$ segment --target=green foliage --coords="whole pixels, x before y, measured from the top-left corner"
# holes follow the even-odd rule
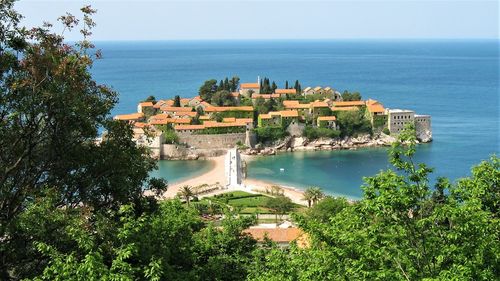
[[[196,131],[195,134],[220,134],[239,133],[243,133],[246,131],[246,127],[242,126],[237,126],[239,127],[220,127],[206,128],[202,130]]]
[[[217,90],[217,81],[218,80],[212,79],[204,82],[204,83],[199,89],[199,95],[203,100],[208,102],[209,103],[210,103],[213,95]]]
[[[303,136],[311,140],[314,140],[320,138],[335,138],[340,136],[340,131],[327,128],[314,127],[310,126],[306,126],[303,132]]]
[[[323,199],[319,201],[310,208],[307,212],[307,218],[311,220],[315,220],[324,223],[328,223],[331,217],[334,217],[344,209],[350,206],[346,199],[341,197],[337,198],[332,197],[328,196]],[[307,198],[312,201],[309,196]]]
[[[157,101],[156,100],[155,96],[151,95],[147,97],[144,101],[149,102],[149,101],[153,102]]]
[[[146,119],[147,119],[152,116],[156,114],[157,114],[157,110],[155,108],[151,107],[144,107],[143,106],[142,111],[144,114]]]
[[[290,198],[289,198],[285,196],[282,195],[278,196],[267,199],[266,206],[269,209],[276,215],[276,221],[278,220],[278,216],[282,217],[281,216],[288,213],[292,211],[294,207],[294,205]]]
[[[360,134],[372,134],[372,127],[370,121],[365,118],[364,110],[357,110],[355,111],[344,111],[338,112],[337,117],[337,122],[339,125],[342,136],[356,136]]]
[[[498,279],[500,272],[498,265],[500,261],[498,235],[500,224],[498,217],[498,196],[499,160],[495,156],[475,167],[471,177],[465,178],[453,185],[446,179],[440,178],[434,188],[430,187],[428,177],[431,170],[423,164],[414,164],[414,132],[410,126],[399,137],[399,144],[395,144],[391,152],[391,161],[400,172],[389,170],[365,179],[363,200],[350,204],[341,199],[325,198],[304,214],[295,216],[300,226],[311,236],[310,248],[302,249],[292,246],[289,251],[274,249],[258,251],[260,258],[255,259],[248,279],[253,280],[489,280]]]
[[[218,106],[231,106],[235,105],[235,103],[232,97],[230,92],[226,90],[220,90],[222,91],[218,91],[212,96],[211,103]]]
[[[341,94],[343,101],[358,101],[362,98],[360,93],[358,92],[356,92],[352,93],[346,90]]]
[[[180,98],[180,96],[179,95],[175,95],[174,100],[173,106],[176,107],[181,107]]]
[[[267,126],[263,127],[255,128],[254,131],[256,133],[257,139],[260,143],[271,142],[276,141],[282,139],[289,134],[288,133],[282,126]]]
[[[384,128],[382,131],[384,134],[389,135],[390,135],[390,130],[388,128]]]
[[[168,129],[164,131],[164,143],[169,144],[175,144],[179,143],[179,137],[173,129]]]

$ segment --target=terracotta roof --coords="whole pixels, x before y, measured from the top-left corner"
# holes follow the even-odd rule
[[[290,110],[288,111],[280,111],[281,116],[284,117],[298,117],[299,115],[297,110]]]
[[[307,236],[301,229],[294,227],[289,228],[250,228],[243,231],[244,233],[248,233],[255,239],[260,242],[264,241],[264,236],[275,242],[280,243],[289,243],[293,241],[297,241],[297,243],[305,243],[301,246],[307,246]]]
[[[366,101],[366,105],[369,112],[374,113],[378,113],[382,112],[382,114],[385,110],[382,104],[375,100],[370,99]]]
[[[283,104],[286,109],[309,109],[311,106],[311,104],[300,104],[299,101],[283,101]]]
[[[342,101],[338,102],[333,102],[333,106],[337,107],[350,106],[361,106],[365,105],[365,101]]]
[[[143,128],[148,126],[148,124],[143,122],[135,122],[134,125],[134,127],[141,128]]]
[[[252,111],[254,110],[252,106],[246,106],[220,107],[211,106],[204,109],[207,112],[216,112],[233,111]]]
[[[253,99],[262,98],[266,99],[275,98],[279,98],[280,96],[280,94],[258,94],[254,93],[251,98]]]
[[[322,87],[318,86],[314,88],[314,91],[318,91],[322,89]]]
[[[334,106],[330,108],[332,109],[330,110],[335,111],[350,111],[359,110],[359,108],[354,106],[351,106],[339,107]]]
[[[159,108],[163,105],[166,104],[166,101],[162,100],[159,100],[159,101],[155,103],[153,107],[155,108]]]
[[[150,117],[149,120],[162,120],[170,118],[170,115],[163,113],[159,114],[157,114]]]
[[[203,102],[200,102],[200,104],[206,107],[208,107],[213,106],[211,104],[205,101],[201,101]]]
[[[177,111],[176,116],[184,116],[195,117],[197,114],[197,112],[190,111],[188,112],[178,112]]]
[[[225,127],[235,127],[246,126],[246,124],[241,122],[231,122],[227,123],[212,121],[208,121],[208,120],[203,122],[203,126],[205,126],[205,128]]]
[[[200,118],[198,119],[203,120],[210,120],[210,116],[206,115],[203,115],[198,117]]]
[[[336,119],[336,117],[334,116],[320,116],[319,118],[318,116],[318,121],[335,121]]]
[[[275,92],[277,94],[283,95],[284,94],[295,94],[297,93],[296,89],[276,89]]]
[[[200,130],[205,129],[205,126],[203,125],[178,125],[173,128],[176,130]]]
[[[232,92],[231,95],[233,97],[239,97],[240,95],[240,93],[238,92]]]
[[[271,115],[269,114],[259,114],[259,118],[264,119],[271,119]]]
[[[235,122],[243,123],[245,124],[249,123],[253,123],[253,118],[236,118]]]
[[[196,96],[191,99],[192,100],[196,100],[201,102],[202,101],[203,101],[200,96]]]
[[[191,112],[192,110],[192,108],[190,107],[177,107],[167,106],[163,106],[159,109],[165,112]]]
[[[152,107],[154,106],[153,102],[149,101],[147,102],[141,102],[140,101],[139,106],[144,107]]]
[[[144,117],[144,114],[142,113],[133,113],[131,114],[127,114],[117,115],[113,118],[116,120],[136,120]]]
[[[328,107],[328,104],[325,102],[319,101],[315,101],[311,103],[311,107],[315,108],[318,107]]]
[[[188,124],[192,121],[191,120],[190,118],[167,118],[165,119],[155,119],[151,120],[151,118],[149,122],[151,125],[165,125],[169,123],[178,124]]]
[[[223,122],[227,122],[225,123],[232,122],[236,122],[236,118],[234,117],[229,117],[227,118],[223,118]]]
[[[241,83],[240,85],[240,89],[258,89],[260,88],[260,84],[258,83]]]

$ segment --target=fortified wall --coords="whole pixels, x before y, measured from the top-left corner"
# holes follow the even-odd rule
[[[179,143],[184,144],[190,147],[198,149],[208,149],[235,148],[236,143],[240,142],[245,145],[246,137],[246,133],[240,133],[218,134],[198,134],[182,133],[178,133],[179,139]]]

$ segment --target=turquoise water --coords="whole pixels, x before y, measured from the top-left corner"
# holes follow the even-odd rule
[[[421,40],[395,41],[385,40],[339,41],[201,41],[157,42],[101,42],[96,45],[104,52],[104,59],[96,62],[92,72],[97,80],[112,86],[120,93],[120,101],[113,114],[135,112],[137,101],[149,95],[154,95],[159,98],[169,98],[175,95],[196,96],[199,85],[206,79],[237,75],[245,82],[255,81],[258,75],[271,77],[282,87],[285,80],[293,81],[298,78],[304,86],[328,85],[340,90],[360,91],[364,97],[370,97],[381,101],[386,107],[415,109],[419,114],[432,114],[434,142],[419,149],[418,160],[436,168],[436,174],[456,178],[468,174],[470,167],[493,153],[499,153],[499,41]],[[388,166],[384,150],[368,150],[369,151],[326,152],[283,155],[261,159],[250,164],[249,176],[260,179],[274,179],[286,183],[304,186],[313,184],[321,186],[333,193],[343,193],[358,197],[361,176],[370,175]],[[176,168],[178,164],[162,166],[159,173],[171,179],[191,172]],[[269,175],[269,171],[275,171],[286,164],[296,166],[294,174],[287,173],[292,166],[282,174]]]
[[[188,161],[179,161],[160,160],[158,163],[158,167],[155,171],[151,172],[151,176],[166,179],[169,183],[173,183],[188,179],[202,174],[210,170],[214,165],[210,161],[206,160]]]

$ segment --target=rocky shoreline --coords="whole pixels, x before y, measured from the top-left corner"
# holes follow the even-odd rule
[[[289,137],[277,143],[269,145],[258,145],[254,148],[250,148],[241,151],[242,154],[247,155],[274,155],[278,152],[289,151],[287,152],[300,151],[338,150],[353,150],[363,148],[388,147],[397,139],[393,137],[382,133],[373,137],[369,135],[363,135],[356,137],[332,138],[322,138],[315,140],[309,140],[304,137]],[[420,143],[425,143],[433,141],[429,138],[418,141]]]

